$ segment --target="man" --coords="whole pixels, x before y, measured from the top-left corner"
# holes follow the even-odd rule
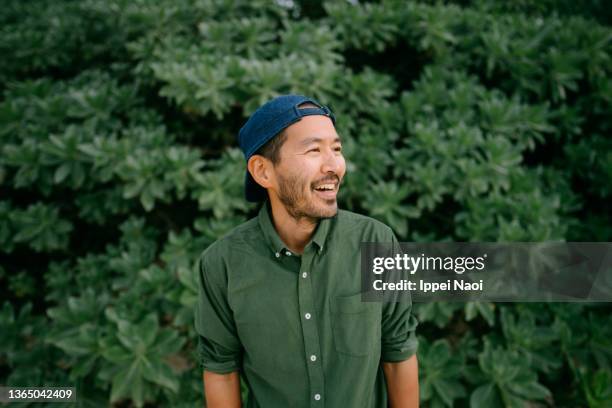
[[[416,325],[409,302],[361,302],[360,242],[396,242],[391,229],[378,221],[337,208],[337,194],[346,170],[340,139],[335,129],[335,119],[330,110],[312,99],[296,95],[284,95],[263,104],[239,131],[239,143],[247,160],[245,191],[247,200],[264,202],[258,216],[239,226],[205,250],[200,260],[200,291],[196,314],[196,328],[199,335],[207,407],[241,407],[240,377],[249,389],[247,407],[275,408],[324,407],[418,407],[417,342],[414,333]]]

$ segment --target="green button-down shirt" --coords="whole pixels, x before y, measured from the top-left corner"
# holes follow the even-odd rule
[[[249,389],[247,407],[281,408],[318,407],[387,407],[386,385],[381,363],[406,360],[416,352],[417,342],[414,332],[416,325],[409,302],[361,302],[360,242],[396,242],[392,229],[370,218],[342,210],[333,218],[321,220],[311,241],[300,256],[289,251],[278,235],[270,218],[268,206],[264,205],[258,216],[239,226],[205,250],[200,260],[200,282],[199,299],[196,309],[196,329],[200,337],[201,362],[204,369],[218,373],[227,373],[238,370]]]

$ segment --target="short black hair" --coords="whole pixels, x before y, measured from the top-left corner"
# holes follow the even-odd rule
[[[286,128],[280,132],[268,141],[254,153],[264,157],[271,161],[275,165],[280,162],[280,151],[282,146],[287,138]]]

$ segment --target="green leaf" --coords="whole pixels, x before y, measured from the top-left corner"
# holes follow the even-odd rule
[[[461,383],[463,362],[461,354],[452,352],[446,340],[438,340],[431,345],[420,339],[419,362],[420,367],[419,369],[420,381],[422,388],[421,400],[425,402],[447,406],[452,406],[455,399],[466,396],[465,388]]]
[[[55,172],[54,177],[54,181],[57,185],[58,184],[62,183],[70,173],[71,171],[71,167],[72,167],[70,163],[64,163],[58,167]]]
[[[494,408],[501,408],[504,406],[502,403],[498,393],[494,384],[488,383],[489,384],[482,385],[475,389],[471,395],[470,400],[470,407],[473,408],[489,407]]]
[[[477,317],[478,315],[482,316],[489,326],[494,326],[495,322],[495,312],[494,314],[495,306],[493,303],[481,302],[466,302],[465,307],[466,320],[470,321]]]
[[[143,375],[147,380],[167,388],[176,393],[179,389],[179,381],[177,377],[166,364],[158,360],[147,361],[147,364],[143,364]]]
[[[141,365],[137,363],[133,363],[120,371],[113,378],[110,398],[111,402],[116,402],[125,397],[130,397],[135,402],[136,406],[141,407],[144,403],[144,387],[141,369],[142,369]]]
[[[140,201],[146,211],[150,211],[153,209],[154,205],[154,199],[152,195],[146,190],[140,195]]]
[[[158,334],[158,321],[156,313],[150,313],[139,323],[134,333],[140,340],[145,347],[151,346],[154,342]]]
[[[104,358],[105,358],[111,362],[121,365],[130,360],[131,360],[132,356],[127,350],[117,345],[116,346],[112,346],[103,350],[102,354]]]
[[[549,390],[535,381],[527,382],[509,385],[509,389],[520,397],[531,400],[543,399],[550,396]]]

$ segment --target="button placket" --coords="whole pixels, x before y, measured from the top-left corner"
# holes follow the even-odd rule
[[[304,339],[305,351],[304,358],[308,361],[307,368],[311,390],[313,396],[312,403],[312,407],[319,407],[324,406],[321,401],[324,390],[322,365],[318,361],[318,356],[320,356],[320,342],[318,330],[316,323],[316,311],[314,307],[314,292],[312,283],[312,279],[306,279],[312,271],[312,260],[316,253],[315,248],[311,247],[307,248],[302,257],[300,270],[303,271],[300,279],[298,279],[298,289],[300,313],[302,317],[302,331]]]

